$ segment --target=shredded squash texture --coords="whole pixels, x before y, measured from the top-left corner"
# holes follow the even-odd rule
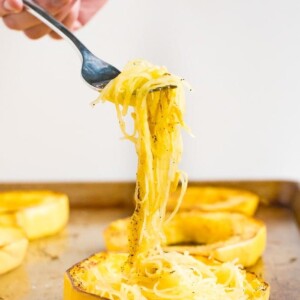
[[[108,270],[95,275],[97,279],[96,286],[98,286],[99,294],[113,300],[120,299],[140,300],[145,299],[225,299],[249,299],[245,292],[247,282],[244,274],[234,263],[227,263],[217,270],[214,266],[209,266],[186,253],[182,254],[174,252],[165,253],[161,246],[164,242],[163,225],[166,221],[165,214],[170,191],[175,190],[181,180],[181,192],[177,200],[177,204],[171,217],[175,214],[180,204],[187,186],[187,176],[177,168],[182,154],[181,128],[186,127],[183,119],[185,104],[182,79],[168,73],[167,68],[155,66],[145,61],[139,60],[129,63],[118,77],[109,83],[101,93],[101,99],[114,102],[121,130],[125,137],[134,143],[138,157],[137,178],[135,194],[135,209],[129,226],[129,254],[127,260],[122,268],[118,270],[112,265],[102,266]],[[124,119],[130,113],[134,126],[133,133],[128,133]],[[225,276],[220,276],[219,272],[224,272]]]

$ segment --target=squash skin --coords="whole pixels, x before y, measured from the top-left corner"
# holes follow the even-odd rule
[[[87,291],[86,285],[89,284],[84,280],[90,269],[100,264],[105,260],[109,260],[114,261],[114,264],[119,263],[121,269],[122,264],[126,261],[128,254],[124,253],[113,253],[101,252],[96,254],[95,254],[84,260],[78,263],[66,271],[64,278],[64,295],[63,300],[109,300],[109,299],[101,297],[95,294],[91,291]],[[248,299],[263,300],[268,300],[270,295],[270,286],[258,277],[253,273],[247,272],[246,274],[247,282],[254,288],[255,292],[249,295],[251,297]],[[195,256],[195,258],[207,264],[217,265],[221,264],[218,261],[204,257],[199,256]]]

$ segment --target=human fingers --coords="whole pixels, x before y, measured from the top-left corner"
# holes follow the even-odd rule
[[[15,30],[26,30],[37,25],[42,24],[42,22],[31,14],[29,13],[25,10],[22,11],[22,12],[16,15],[17,14],[10,14],[5,16],[3,20],[4,20],[5,25],[9,28]],[[69,6],[69,10],[73,1],[74,0],[58,0],[57,4],[54,0],[49,1],[41,0],[37,2],[40,6],[47,10],[50,14],[54,15],[54,16],[65,11]]]
[[[9,14],[13,14],[21,12],[23,8],[23,4],[22,0],[0,0],[0,17],[2,17]]]
[[[71,10],[67,16],[63,19],[62,23],[68,28],[72,31],[72,29],[73,31],[75,26],[74,25],[76,22],[78,18],[80,9],[80,1],[76,1],[73,6]],[[51,31],[50,34],[51,37],[55,39],[61,39],[61,36],[56,33],[57,32]]]
[[[78,20],[82,25],[84,25],[88,22],[89,22],[92,17],[102,8],[107,1],[108,0],[81,0],[81,5],[80,12]]]
[[[35,26],[34,26],[24,30],[25,35],[29,38],[32,39],[38,39],[50,33],[52,30],[51,28],[44,24],[40,24]],[[57,20],[60,22],[61,22],[67,17],[69,13],[69,9],[65,10],[55,16],[56,20]]]
[[[69,4],[73,3],[77,0],[36,0],[36,3],[47,11],[54,14],[59,12],[62,8]]]

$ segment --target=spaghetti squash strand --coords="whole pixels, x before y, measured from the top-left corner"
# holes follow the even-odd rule
[[[115,103],[120,126],[125,137],[134,143],[138,157],[137,180],[135,194],[135,209],[129,225],[129,256],[121,271],[108,264],[107,271],[97,272],[95,284],[101,295],[113,299],[131,300],[150,299],[181,299],[202,300],[231,299],[242,300],[251,299],[243,292],[247,286],[246,273],[233,263],[226,263],[218,269],[201,262],[187,253],[182,254],[174,252],[165,253],[162,249],[162,244],[165,238],[163,232],[166,208],[169,197],[170,189],[175,190],[181,176],[181,192],[171,218],[177,211],[187,186],[187,176],[178,170],[178,164],[181,158],[182,150],[181,128],[186,128],[183,116],[185,107],[182,80],[178,77],[169,74],[166,68],[154,66],[144,61],[133,61],[128,64],[120,75],[109,83],[101,93],[102,99]],[[133,108],[132,118],[134,125],[134,130],[132,134],[127,134],[124,117],[129,112],[129,105]],[[167,86],[176,86],[176,88],[162,89]],[[222,283],[223,272],[226,276]],[[163,88],[156,92],[152,90]]]

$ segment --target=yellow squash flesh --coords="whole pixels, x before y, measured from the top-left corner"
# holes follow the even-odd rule
[[[0,225],[11,226],[18,226],[24,231],[27,237],[31,240],[55,234],[61,230],[67,223],[69,215],[69,204],[68,197],[63,194],[46,191],[17,191],[15,192],[4,192],[0,193]]]
[[[113,273],[119,274],[127,259],[128,254],[122,253],[98,253],[80,262],[66,271],[64,278],[64,300],[94,300],[107,299],[100,296],[101,292],[101,286],[95,275],[100,272],[102,277],[109,276]],[[244,292],[248,295],[249,299],[261,300],[265,300],[269,299],[270,290],[269,286],[255,275],[251,273],[246,273],[246,287]],[[222,266],[219,262],[201,257],[195,257],[206,264],[215,266],[218,277],[219,284],[227,280],[227,274],[222,273],[222,268],[218,269],[218,266]],[[107,269],[107,265],[112,266]]]
[[[266,246],[266,228],[263,222],[240,214],[223,212],[209,213],[195,211],[179,212],[169,223],[164,225],[164,232],[166,236],[166,243],[163,250],[183,252],[188,251],[194,255],[202,255],[211,257],[223,262],[230,261],[237,259],[239,263],[246,267],[254,265],[261,256]],[[112,222],[104,232],[104,238],[108,251],[128,251],[127,230],[129,219],[123,219]]]
[[[191,186],[193,187],[188,187],[182,203],[180,207],[180,211],[193,210],[197,209],[198,210],[210,212],[217,211],[222,211],[235,212],[244,214],[248,216],[253,216],[256,210],[259,203],[259,198],[256,194],[243,190],[229,188],[215,187],[195,187]],[[168,203],[167,210],[172,211],[176,205],[176,201],[178,194],[176,192],[171,195]]]
[[[0,275],[10,271],[14,269],[20,265],[24,259],[27,250],[28,242],[27,238],[21,230],[17,228],[10,227],[0,226]]]

